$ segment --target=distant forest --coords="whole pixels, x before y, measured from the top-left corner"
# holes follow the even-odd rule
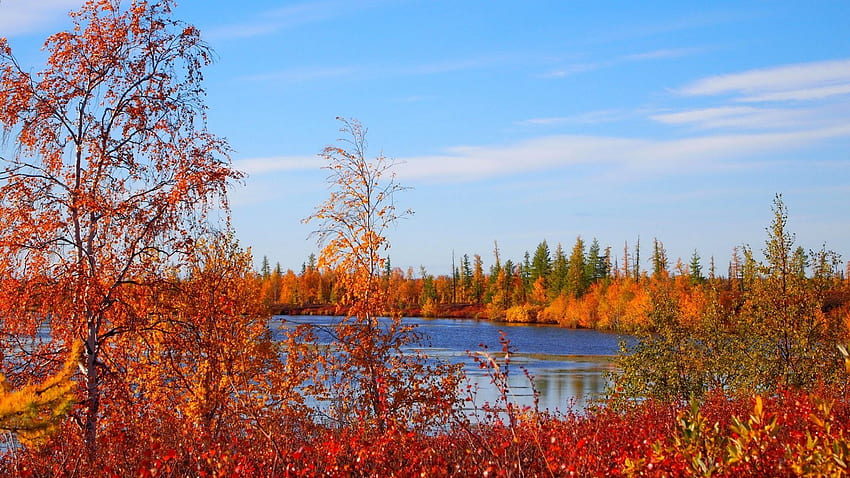
[[[486,267],[480,254],[459,256],[451,275],[432,275],[422,266],[419,271],[391,267],[388,262],[382,275],[386,315],[475,318],[509,322],[558,324],[567,327],[623,331],[635,331],[648,325],[652,293],[660,287],[673,287],[682,317],[699,317],[709,306],[718,305],[730,313],[740,309],[750,291],[771,274],[770,265],[760,262],[750,246],[734,247],[730,258],[719,267],[713,256],[705,261],[695,250],[689,259],[671,261],[662,242],[654,238],[645,252],[639,239],[632,245],[626,242],[618,256],[609,245],[603,249],[595,238],[588,243],[579,236],[568,254],[559,242],[553,250],[545,239],[539,243],[533,254],[526,252],[521,260],[502,259],[498,245],[494,244],[492,265]],[[336,271],[318,269],[315,256],[311,255],[298,272],[274,267],[264,257],[260,271],[264,300],[278,312],[290,314],[345,314],[336,300],[342,296]],[[786,270],[814,293],[824,313],[845,317],[850,311],[850,262],[844,264],[839,255],[827,249],[809,250],[791,244]]]

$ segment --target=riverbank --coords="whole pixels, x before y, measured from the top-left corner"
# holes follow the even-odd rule
[[[284,315],[333,316],[346,315],[347,310],[345,307],[331,304],[312,304],[299,306],[279,304],[271,305],[272,315]],[[434,317],[458,319],[487,319],[485,306],[476,304],[436,304],[434,308],[434,313],[427,316]],[[400,312],[401,317],[425,317],[421,306],[404,308]]]

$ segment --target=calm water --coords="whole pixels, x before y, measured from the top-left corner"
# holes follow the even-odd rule
[[[465,364],[468,377],[479,389],[477,400],[479,404],[496,399],[496,392],[483,373],[469,356],[468,351],[474,352],[482,350],[480,344],[486,345],[491,353],[501,352],[502,348],[499,342],[500,330],[504,331],[516,351],[511,357],[510,384],[515,401],[527,405],[534,403],[531,385],[519,367],[524,367],[534,377],[535,385],[540,394],[540,408],[565,411],[570,407],[580,409],[603,394],[606,384],[604,372],[612,368],[611,357],[617,353],[619,340],[631,338],[621,335],[590,330],[578,330],[542,325],[517,325],[465,319],[432,319],[404,318],[405,323],[417,325],[417,330],[431,339],[421,347],[430,356]],[[278,316],[272,325],[307,323],[319,325],[332,325],[337,319],[332,317]]]

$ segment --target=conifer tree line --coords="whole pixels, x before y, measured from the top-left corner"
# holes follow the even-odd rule
[[[491,265],[486,265],[481,254],[464,254],[455,260],[450,274],[434,275],[424,267],[403,269],[385,264],[381,283],[386,292],[385,312],[419,316],[460,315],[499,321],[559,324],[565,326],[631,331],[647,326],[651,290],[663,282],[673,284],[680,296],[689,298],[698,309],[712,293],[726,307],[735,308],[743,295],[769,274],[772,257],[769,248],[762,252],[768,266],[757,259],[759,252],[748,245],[734,246],[727,263],[719,267],[713,255],[706,261],[695,248],[689,258],[671,261],[663,242],[653,237],[649,253],[642,251],[640,237],[632,243],[626,241],[618,255],[610,245],[602,247],[596,237],[587,242],[580,235],[569,250],[559,243],[553,249],[545,238],[532,253],[526,252],[520,260],[503,259],[498,242],[494,242]],[[290,312],[309,312],[313,306],[334,306],[343,292],[335,272],[318,269],[315,255],[311,254],[297,271],[282,269],[278,262],[273,269],[265,256],[260,269],[264,300]],[[830,312],[841,308],[847,301],[849,263],[844,264],[839,255],[823,246],[811,251],[793,243],[786,261],[790,274],[823,291],[824,308]],[[780,195],[777,200],[784,212],[785,208]]]

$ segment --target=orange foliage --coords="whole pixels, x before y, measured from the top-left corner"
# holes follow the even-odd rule
[[[326,402],[326,413],[332,420],[347,424],[357,423],[381,432],[394,428],[427,427],[446,417],[456,405],[455,392],[459,379],[459,367],[431,361],[420,352],[406,352],[405,348],[417,343],[420,338],[411,327],[402,323],[399,311],[405,304],[401,284],[405,277],[398,270],[382,276],[387,260],[381,253],[390,246],[384,234],[389,226],[412,211],[397,212],[393,195],[406,189],[394,181],[393,164],[382,155],[370,161],[366,156],[366,130],[358,121],[340,119],[346,138],[340,141],[347,147],[327,146],[321,155],[328,161],[330,196],[306,221],[317,221],[320,227],[314,232],[323,247],[318,262],[319,269],[333,270],[343,292],[338,303],[347,309],[347,315],[334,327],[331,346],[316,358],[317,379],[311,385],[314,395]],[[388,322],[381,322],[377,316],[382,313],[392,316]]]
[[[0,283],[1,297],[19,297],[0,304],[5,330],[33,334],[40,326],[49,327],[51,341],[34,356],[25,353],[19,357],[32,367],[51,361],[49,350],[81,339],[85,344],[82,419],[86,445],[94,453],[102,405],[108,408],[114,372],[125,368],[126,350],[117,346],[116,339],[151,326],[147,298],[169,261],[192,248],[193,237],[205,228],[204,214],[212,207],[228,208],[223,198],[227,183],[241,176],[230,168],[227,143],[205,130],[201,70],[211,58],[196,29],[170,18],[171,2],[153,3],[134,1],[125,9],[118,0],[89,1],[71,15],[75,28],[51,36],[46,40],[47,65],[36,74],[20,67],[5,41],[0,47],[0,126],[18,145],[3,174],[0,198],[0,267],[7,279]],[[2,345],[8,350],[15,344],[6,342]]]

